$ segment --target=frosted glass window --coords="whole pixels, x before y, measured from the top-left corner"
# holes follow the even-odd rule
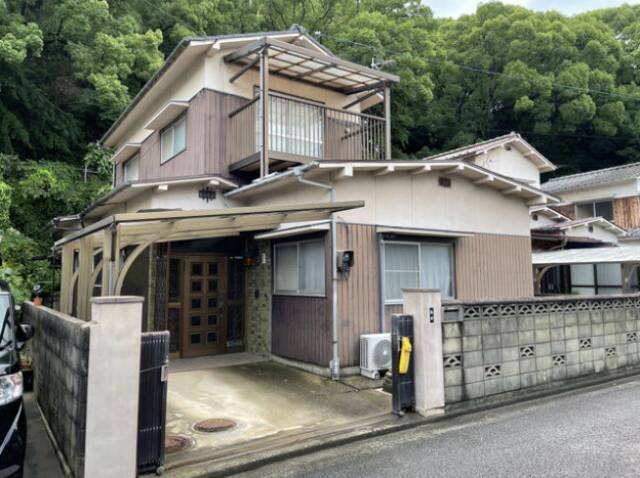
[[[595,295],[595,288],[593,287],[572,287],[571,292],[572,290],[572,294],[577,295]]]
[[[595,278],[594,269],[592,264],[575,264],[570,266],[571,278],[572,285],[587,286],[591,286],[595,285]]]
[[[598,287],[606,286],[622,286],[621,264],[617,263],[602,263],[596,265]]]
[[[303,242],[299,244],[299,260],[300,264],[299,271],[299,288],[302,293],[313,294],[324,294],[324,279],[325,275],[324,260],[324,244],[320,241],[313,241],[311,242]]]
[[[453,249],[451,244],[443,243],[397,242],[385,242],[384,247],[385,262],[384,267],[384,277],[385,301],[393,303],[402,301],[402,289],[414,288],[418,287],[422,288],[439,289],[444,297],[453,297]]]
[[[123,164],[123,174],[125,182],[138,180],[139,176],[139,156],[136,156],[130,159]]]
[[[161,133],[161,164],[167,161],[186,149],[186,117],[183,117],[175,122]]]
[[[276,292],[294,293],[297,292],[298,286],[297,244],[291,245],[278,245],[275,249],[275,257],[276,263],[275,276]]]
[[[275,259],[274,293],[296,295],[325,295],[325,265],[324,240],[310,240],[276,245],[274,249]]]

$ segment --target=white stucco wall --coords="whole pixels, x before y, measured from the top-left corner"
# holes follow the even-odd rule
[[[572,202],[579,202],[593,200],[617,198],[635,196],[639,194],[640,190],[638,183],[635,178],[622,182],[616,184],[573,191],[557,194],[561,197],[563,201]]]
[[[479,156],[474,159],[474,163],[480,166],[502,175],[507,176],[525,182],[539,188],[540,182],[540,174],[538,169],[534,163],[523,155],[514,146],[507,149],[500,147],[489,151],[485,154]]]
[[[567,235],[573,237],[580,237],[589,238],[605,242],[617,244],[619,238],[614,234],[598,225],[592,223],[593,229],[591,233],[589,230],[588,225],[574,228],[566,232]]]
[[[399,227],[433,229],[453,231],[529,236],[530,232],[528,208],[524,200],[511,196],[505,196],[498,191],[484,186],[476,186],[465,178],[453,176],[451,188],[439,187],[437,174],[418,175],[398,174],[377,177],[370,173],[358,173],[352,178],[335,182],[337,201],[364,200],[366,207],[340,213],[339,217],[347,222]],[[328,191],[304,185],[295,184],[246,199],[244,205],[293,204],[312,204],[318,202],[329,202],[330,196]],[[330,178],[326,175],[316,180],[327,182]]]

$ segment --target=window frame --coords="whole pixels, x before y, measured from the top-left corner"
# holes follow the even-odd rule
[[[139,152],[126,160],[122,164],[122,172],[123,182],[133,182],[139,180],[140,174],[140,157]],[[133,162],[137,162],[137,166],[136,175],[135,179],[127,179],[127,165],[131,165]]]
[[[450,252],[451,284],[451,295],[442,297],[449,299],[456,299],[456,287],[455,254],[455,241],[443,241],[427,240],[423,241],[417,240],[399,240],[395,239],[387,240],[383,238],[382,243],[383,251],[381,268],[380,272],[383,279],[382,299],[385,305],[403,305],[403,299],[386,299],[386,292],[386,246],[388,244],[411,245],[416,245],[418,248],[418,287],[421,288],[420,282],[422,275],[422,271],[421,267],[422,261],[422,244],[430,245],[447,246]]]
[[[603,199],[597,199],[585,201],[578,202],[574,204],[574,214],[577,219],[584,219],[578,216],[578,208],[581,206],[590,206],[591,212],[591,216],[587,217],[598,217],[596,210],[596,204],[607,203],[611,204],[611,219],[604,216],[600,216],[609,221],[614,221],[615,215],[614,202],[614,198],[605,198]]]
[[[594,280],[592,284],[573,283],[573,276],[570,266],[569,271],[570,295],[579,295],[573,293],[573,288],[593,288],[594,292],[594,295],[618,295],[616,294],[601,294],[599,289],[615,289],[620,291],[620,295],[624,293],[625,288],[623,272],[621,263],[611,263],[616,264],[620,267],[621,285],[601,283],[598,279],[598,271],[597,264],[610,264],[608,263],[587,263],[582,265],[587,265],[592,267]]]
[[[160,164],[161,166],[165,164],[183,152],[187,150],[187,117],[186,113],[181,114],[181,115],[160,131],[159,135],[160,149]],[[179,123],[184,123],[185,137],[184,143],[184,147],[178,151],[174,151],[173,154],[165,159],[163,159],[164,155],[163,137],[167,132],[171,131],[172,137],[171,139],[172,143],[172,151],[175,143],[175,130]]]
[[[309,297],[326,298],[327,290],[326,244],[326,241],[324,237],[313,237],[315,238],[304,239],[274,243],[272,252],[273,260],[273,266],[272,277],[273,281],[272,292],[274,296]],[[319,242],[322,246],[322,256],[323,262],[322,279],[323,291],[315,293],[308,291],[301,291],[300,286],[300,244]],[[278,290],[277,277],[277,249],[280,247],[292,246],[296,246],[297,286],[296,291],[292,291]]]

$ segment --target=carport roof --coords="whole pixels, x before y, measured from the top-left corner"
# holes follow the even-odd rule
[[[617,247],[601,247],[534,252],[532,256],[532,261],[535,266],[541,266],[571,264],[615,263],[631,263],[640,262],[640,246],[621,246]]]
[[[108,229],[117,231],[119,244],[123,246],[151,242],[163,242],[214,237],[232,236],[244,232],[274,229],[284,223],[309,221],[327,219],[331,213],[357,208],[364,206],[364,201],[342,201],[342,202],[272,206],[226,208],[203,210],[144,212],[115,214],[72,233],[57,241],[53,247],[57,248],[87,236],[90,236]]]

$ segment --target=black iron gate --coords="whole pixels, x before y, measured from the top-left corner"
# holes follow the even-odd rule
[[[166,416],[167,388],[167,369],[169,361],[169,331],[142,333],[140,371],[140,383],[138,423],[137,464],[139,472],[158,471],[164,463],[164,447]]]
[[[400,359],[402,344],[402,338],[407,337],[411,345],[415,347],[413,332],[413,316],[408,315],[394,314],[392,317],[392,335],[391,339],[392,355],[392,405],[394,413],[401,414],[407,411],[413,411],[415,404],[414,366],[413,353],[409,356],[409,365],[407,370],[400,371]]]

